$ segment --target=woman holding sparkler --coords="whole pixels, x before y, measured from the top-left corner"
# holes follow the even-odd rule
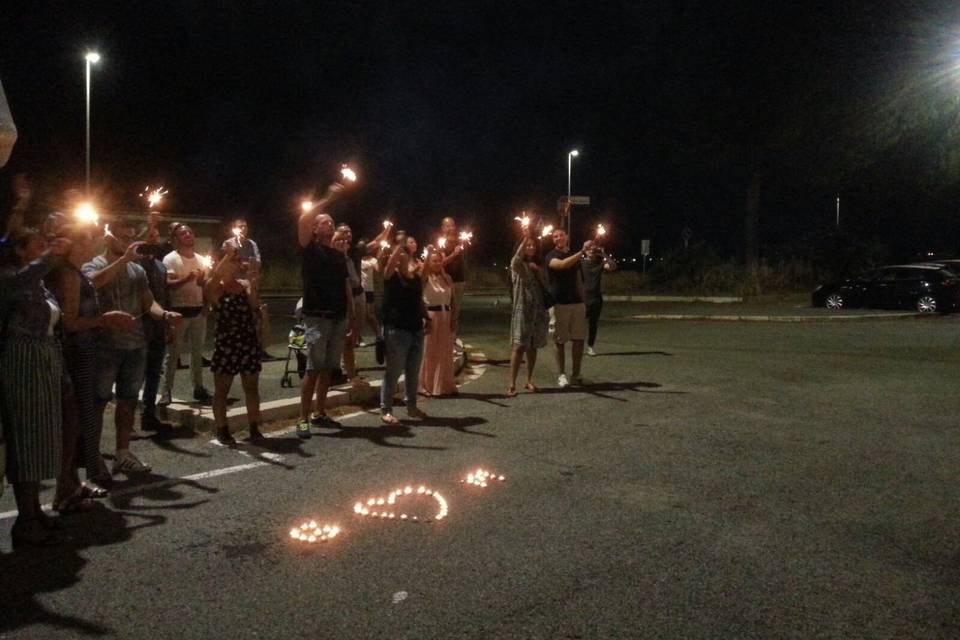
[[[422,275],[423,297],[430,319],[429,330],[425,333],[424,348],[419,381],[420,393],[429,396],[453,395],[457,393],[453,362],[456,311],[452,308],[453,280],[443,269],[443,256],[437,248],[429,245]]]
[[[257,440],[263,437],[259,430],[260,416],[259,377],[261,369],[260,345],[257,335],[256,313],[259,308],[259,300],[256,290],[251,287],[249,281],[237,279],[237,275],[250,267],[242,261],[237,248],[231,244],[225,244],[223,257],[215,267],[204,287],[204,295],[207,302],[217,310],[214,350],[211,362],[211,370],[214,375],[215,388],[213,402],[213,411],[217,427],[216,440],[226,446],[236,445],[236,441],[230,432],[226,414],[227,408],[227,398],[235,376],[240,375],[245,397],[249,426],[249,440]]]
[[[537,263],[539,254],[539,243],[529,232],[529,228],[525,224],[523,237],[511,261],[510,267],[511,273],[513,309],[511,320],[511,345],[510,384],[507,391],[507,397],[516,396],[516,382],[522,360],[526,357],[526,380],[524,388],[529,391],[534,392],[538,390],[532,379],[537,358],[537,350],[546,345],[549,322],[549,318],[544,299],[545,284],[543,270]]]

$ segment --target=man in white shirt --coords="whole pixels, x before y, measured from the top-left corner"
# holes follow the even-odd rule
[[[172,342],[166,353],[163,391],[160,404],[169,404],[172,400],[172,390],[177,369],[177,362],[182,348],[190,349],[190,366],[194,390],[193,396],[195,400],[206,403],[211,401],[212,397],[202,384],[202,351],[206,334],[206,316],[203,312],[203,288],[205,272],[194,251],[195,241],[194,233],[188,225],[180,224],[174,230],[173,238],[175,250],[165,256],[163,262],[167,272],[167,280],[171,309],[182,316],[182,321],[177,325]]]

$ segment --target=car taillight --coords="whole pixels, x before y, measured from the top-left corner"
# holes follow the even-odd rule
[[[958,285],[958,282],[955,280],[951,280],[950,279],[942,281],[942,286],[947,287],[954,287]]]

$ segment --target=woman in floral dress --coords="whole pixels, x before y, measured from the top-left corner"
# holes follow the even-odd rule
[[[263,437],[259,430],[260,415],[259,376],[261,369],[260,346],[257,335],[256,315],[260,300],[247,281],[235,278],[245,266],[235,248],[227,246],[223,257],[213,271],[204,288],[205,297],[217,312],[214,350],[211,362],[211,370],[214,374],[215,386],[213,412],[217,427],[216,439],[223,445],[232,446],[237,443],[230,431],[226,413],[227,398],[235,376],[239,374],[244,392],[249,424],[249,437],[251,441]]]

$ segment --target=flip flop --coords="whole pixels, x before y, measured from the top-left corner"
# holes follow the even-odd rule
[[[535,392],[539,391],[539,389],[535,384],[531,383],[526,383],[524,386],[525,389],[531,392]]]
[[[83,498],[98,499],[107,497],[110,493],[104,488],[99,486],[90,480],[82,483],[76,494]]]
[[[517,394],[515,387],[509,387],[506,393],[506,397],[511,398],[516,396]]]

